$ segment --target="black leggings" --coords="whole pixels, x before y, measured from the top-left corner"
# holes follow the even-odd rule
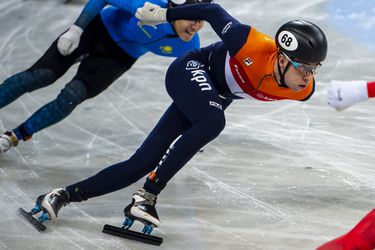
[[[73,78],[73,80],[80,80],[85,84],[87,92],[87,99],[96,96],[107,88],[119,77],[131,67],[137,60],[129,55],[114,42],[108,33],[99,15],[87,26],[81,37],[79,47],[68,56],[61,55],[57,48],[57,39],[49,48],[39,60],[26,71],[32,71],[42,69],[49,69],[56,75],[56,79],[60,78],[71,66],[77,62],[81,62],[76,75]]]
[[[112,39],[106,30],[100,17],[98,15],[88,26],[84,31],[81,37],[79,47],[71,54],[67,56],[61,55],[57,47],[57,40],[53,43],[41,58],[30,68],[7,79],[0,86],[0,109],[12,102],[25,93],[50,85],[63,75],[75,62],[81,62],[77,73],[70,82],[66,84],[64,88],[55,100],[43,106],[25,121],[13,130],[19,139],[27,140],[35,133],[64,119],[82,102],[97,95],[109,87],[112,83],[132,66],[136,60],[123,51]]]

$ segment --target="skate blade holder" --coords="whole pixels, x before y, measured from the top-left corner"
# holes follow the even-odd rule
[[[108,234],[120,237],[127,239],[134,240],[149,244],[154,245],[160,246],[162,244],[163,240],[162,238],[151,235],[146,234],[134,231],[128,229],[124,229],[120,227],[117,227],[110,225],[105,224],[103,228],[102,232]]]
[[[22,208],[19,208],[18,210],[18,214],[20,215],[36,229],[37,231],[42,232],[46,230],[46,226],[40,221],[33,216],[31,212],[28,212]]]

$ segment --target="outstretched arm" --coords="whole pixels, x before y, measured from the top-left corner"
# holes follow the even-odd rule
[[[101,11],[105,6],[110,5],[117,7],[120,9],[127,11],[133,14],[136,12],[137,8],[141,7],[144,3],[144,0],[89,0],[83,9],[81,13],[76,21],[68,30],[68,31],[61,36],[58,41],[58,49],[62,55],[68,55],[72,53],[79,45],[80,37],[84,30],[87,26]],[[151,0],[154,2],[159,4],[163,3],[162,0]]]
[[[328,104],[332,107],[339,111],[341,111],[357,103],[367,100],[367,99],[375,97],[375,82],[357,81],[340,81],[334,80],[329,83],[328,89]]]
[[[138,9],[137,12],[136,17],[142,21],[143,23],[153,25],[164,22],[171,22],[177,20],[203,20],[209,23],[217,34],[226,45],[231,55],[235,55],[242,47],[246,41],[251,28],[250,26],[242,24],[223,9],[220,5],[213,3],[205,3],[186,5],[165,9],[146,2],[143,8]]]
[[[95,16],[99,14],[100,12],[105,6],[110,5],[114,6],[134,14],[139,7],[143,6],[143,5],[145,1],[143,0],[90,0],[85,6],[80,15],[76,21],[75,24],[83,29],[93,20]]]

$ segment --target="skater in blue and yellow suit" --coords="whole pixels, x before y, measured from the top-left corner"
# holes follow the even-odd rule
[[[38,61],[28,69],[5,80],[0,86],[0,109],[9,104],[25,93],[51,85],[65,73],[75,62],[80,62],[78,71],[71,81],[66,84],[55,100],[43,106],[18,126],[0,136],[0,155],[4,152],[15,146],[21,141],[25,141],[31,138],[33,134],[64,119],[81,103],[86,100],[94,97],[102,92],[112,84],[115,80],[132,67],[139,57],[149,52],[162,56],[177,57],[189,51],[200,47],[199,37],[197,33],[203,26],[203,22],[195,20],[177,20],[171,23],[166,23],[154,26],[142,25],[134,15],[137,8],[143,6],[145,0],[89,0],[75,23],[55,41]],[[154,3],[163,7],[202,2],[209,2],[212,0],[190,0],[185,3],[181,3],[177,0],[153,0]]]

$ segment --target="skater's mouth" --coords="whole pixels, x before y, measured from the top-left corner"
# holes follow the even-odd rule
[[[189,35],[191,36],[195,34],[195,31],[193,30],[186,29],[185,32]]]

